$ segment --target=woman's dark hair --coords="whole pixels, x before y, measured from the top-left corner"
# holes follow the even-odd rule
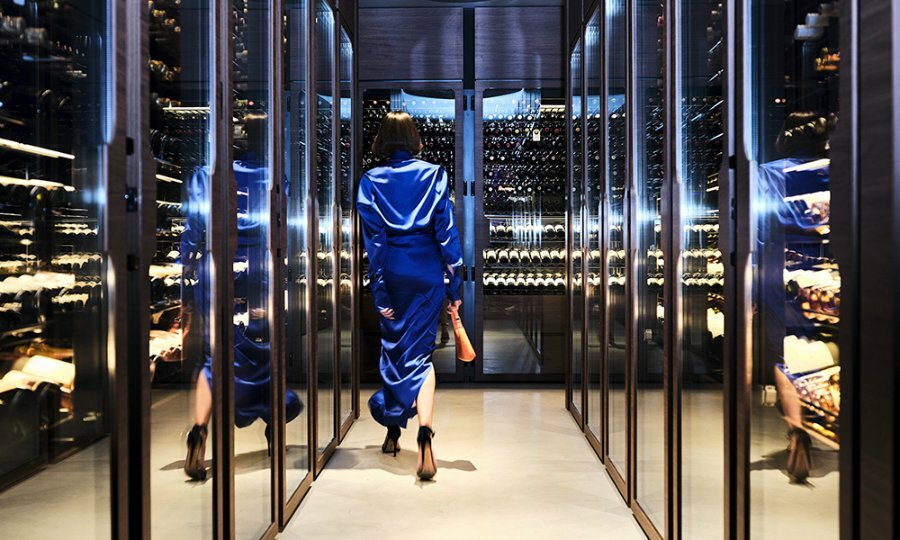
[[[776,141],[776,148],[778,152],[787,157],[827,157],[829,148],[829,136],[833,129],[836,122],[836,116],[827,119],[817,113],[811,112],[798,111],[789,114],[785,120],[783,128]]]
[[[415,155],[422,151],[422,145],[419,133],[414,121],[408,113],[400,111],[393,111],[388,113],[382,121],[379,131],[372,145],[372,152],[379,158],[389,158],[393,152],[405,151]]]

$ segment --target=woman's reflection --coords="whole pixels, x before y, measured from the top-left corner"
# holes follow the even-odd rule
[[[271,454],[271,402],[270,333],[268,315],[269,273],[268,227],[269,173],[266,167],[267,145],[267,118],[266,114],[250,113],[243,119],[246,144],[232,165],[237,193],[237,250],[234,262],[234,379],[235,425],[240,428],[247,427],[260,418],[266,425],[265,432]],[[187,437],[187,454],[184,470],[192,479],[206,479],[205,445],[212,404],[212,362],[207,345],[205,361],[196,382],[194,425]],[[285,397],[286,423],[300,415],[303,405],[297,395],[289,389]],[[182,258],[197,260],[193,257],[185,257],[185,249],[197,244],[190,214],[182,239]],[[208,271],[202,265],[195,288],[203,289],[205,306],[209,305]]]

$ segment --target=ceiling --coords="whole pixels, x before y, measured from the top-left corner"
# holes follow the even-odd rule
[[[564,6],[564,0],[358,0],[359,8],[411,7],[513,7],[536,6]]]

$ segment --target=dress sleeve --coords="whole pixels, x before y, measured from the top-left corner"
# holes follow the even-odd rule
[[[441,169],[441,177],[438,182],[437,189],[438,202],[434,214],[434,228],[437,242],[440,247],[444,269],[449,266],[453,271],[446,271],[449,275],[449,283],[447,287],[447,297],[452,301],[460,300],[459,289],[461,285],[459,270],[463,263],[460,242],[454,218],[454,210],[449,195],[449,182],[448,175],[445,170]]]
[[[368,254],[370,286],[375,298],[376,309],[380,310],[392,308],[392,304],[384,280],[384,276],[388,250],[386,234],[386,226],[383,218],[375,205],[375,194],[370,181],[364,175],[360,182],[356,203],[361,219],[365,247]]]

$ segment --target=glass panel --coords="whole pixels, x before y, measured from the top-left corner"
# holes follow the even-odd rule
[[[342,424],[352,413],[352,314],[353,306],[352,298],[353,208],[355,180],[353,173],[353,144],[352,114],[355,109],[353,102],[353,52],[352,43],[346,31],[341,28],[340,55],[340,190],[341,218],[340,279],[340,378],[341,382],[340,401],[340,416]]]
[[[572,405],[580,414],[582,409],[583,387],[583,336],[582,332],[584,319],[583,248],[583,218],[584,202],[583,198],[584,180],[584,172],[582,168],[583,154],[582,67],[582,47],[580,39],[574,48],[570,64],[571,113],[570,136],[572,152],[570,198],[571,226],[569,236],[572,253],[569,270],[571,278],[570,286],[572,307],[571,316],[571,365]]]
[[[607,286],[606,290],[607,332],[606,349],[607,353],[608,425],[608,453],[620,473],[624,475],[627,469],[627,432],[628,414],[626,386],[628,328],[626,302],[625,206],[627,130],[626,119],[626,64],[628,60],[626,52],[627,32],[625,0],[612,0],[607,3],[605,45],[606,56],[604,117],[607,121],[604,147],[605,151],[606,193],[608,212],[605,221]]]
[[[203,444],[195,454],[190,451],[191,442],[203,441],[203,431],[208,428],[212,402],[211,299],[215,285],[210,266],[210,253],[214,233],[209,224],[212,185],[210,173],[214,157],[214,126],[209,115],[213,99],[211,31],[213,15],[211,3],[196,1],[188,8],[173,1],[150,2],[150,144],[156,164],[157,194],[156,252],[151,267],[151,321],[150,354],[152,379],[151,440],[151,535],[160,538],[180,538],[212,535],[212,486],[205,468],[210,465],[213,444]],[[197,482],[184,483],[185,472]],[[189,446],[185,455],[185,436]],[[186,458],[184,465],[177,459]]]
[[[839,99],[840,28],[837,3],[791,0],[776,2],[751,1],[752,46],[750,50],[755,94],[751,97],[752,120],[750,145],[757,163],[753,220],[755,224],[753,314],[753,408],[751,422],[751,533],[754,538],[806,536],[820,538],[838,538],[839,528],[838,428],[840,413],[840,368],[837,342],[840,319],[840,272],[830,247],[830,179],[829,136],[837,120]]]
[[[271,386],[270,278],[272,255],[270,246],[271,176],[272,155],[270,133],[271,14],[268,0],[233,0],[233,99],[234,187],[237,191],[237,250],[234,262],[234,391],[236,428],[234,434],[235,476],[235,537],[252,538],[261,536],[272,520],[271,501],[271,454],[267,442],[271,437]],[[296,409],[297,396],[291,391],[287,396],[289,414]]]
[[[0,520],[5,538],[51,538],[66,530],[68,536],[78,538],[110,538],[109,421],[105,296],[103,277],[105,261],[103,209],[106,190],[105,144],[111,119],[110,42],[106,34],[110,7],[103,1],[24,2],[3,0],[0,85],[0,286]]]
[[[284,46],[283,130],[285,191],[287,202],[287,237],[285,299],[285,369],[287,390],[299,397],[293,410],[285,409],[285,418],[295,418],[286,424],[285,488],[288,498],[297,489],[309,472],[309,437],[308,420],[309,408],[304,406],[309,390],[309,289],[308,285],[310,252],[308,235],[309,209],[307,202],[310,186],[308,171],[309,148],[307,128],[308,16],[306,0],[285,0],[283,4]],[[292,403],[286,400],[286,407]]]
[[[603,412],[602,399],[602,352],[605,317],[601,281],[603,269],[600,232],[602,215],[603,176],[601,166],[602,123],[601,104],[601,76],[602,48],[599,16],[596,12],[587,25],[585,43],[586,91],[585,113],[586,121],[585,221],[586,267],[587,278],[585,286],[586,302],[585,320],[586,338],[586,376],[587,388],[586,421],[588,428],[597,439],[602,441]]]
[[[681,273],[680,281],[682,398],[681,413],[682,533],[685,538],[721,538],[724,533],[724,451],[723,355],[724,325],[724,267],[719,245],[719,172],[723,157],[723,116],[724,22],[722,2],[707,0],[688,0],[680,3],[678,15],[680,66],[677,83],[679,113],[679,129],[676,159],[681,173],[680,197]]]
[[[371,89],[365,91],[363,106],[363,162],[365,170],[379,165],[372,152],[371,148],[382,121],[388,112],[396,110],[408,112],[415,120],[423,145],[423,150],[419,158],[430,163],[440,164],[448,172],[451,200],[455,205],[454,178],[456,155],[456,103],[454,90],[409,91],[401,89],[386,90]],[[381,346],[378,315],[374,308],[374,299],[368,287],[368,258],[364,251],[362,267],[363,287],[360,312],[362,335],[360,366],[360,379],[367,382],[380,382],[379,361]],[[445,309],[441,309],[438,338],[432,360],[438,375],[456,373],[457,363],[454,344],[451,340],[452,330]]]
[[[664,180],[664,137],[663,80],[665,32],[663,5],[657,0],[638,0],[635,9],[635,49],[634,94],[635,98],[634,147],[636,162],[635,191],[635,236],[633,243],[637,259],[635,281],[637,293],[636,316],[636,433],[635,437],[636,499],[658,531],[665,531],[665,459],[666,455],[664,381],[664,312],[662,222],[662,188]]]
[[[483,344],[482,373],[486,375],[513,374],[544,375],[551,379],[564,373],[566,303],[565,286],[566,245],[565,214],[566,168],[565,160],[566,144],[564,101],[556,90],[522,89],[518,90],[487,90],[483,97],[483,227],[488,242],[481,249],[483,264]]]
[[[321,452],[330,444],[335,434],[335,306],[336,294],[335,287],[336,267],[334,254],[335,244],[335,209],[334,132],[334,78],[335,62],[334,53],[335,39],[334,16],[328,4],[320,0],[316,4],[315,41],[316,51],[316,186],[318,215],[317,264],[316,289],[317,293],[316,334],[318,371],[317,402],[318,447]]]

